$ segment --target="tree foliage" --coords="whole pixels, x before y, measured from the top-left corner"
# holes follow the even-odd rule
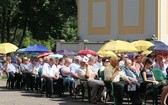
[[[77,0],[1,0],[0,3],[0,38],[1,43],[6,42],[12,42],[16,44],[20,47],[25,46],[32,43],[32,40],[34,40],[33,44],[34,43],[40,43],[45,44],[49,43],[55,39],[64,39],[68,41],[72,41],[76,40],[77,30]]]

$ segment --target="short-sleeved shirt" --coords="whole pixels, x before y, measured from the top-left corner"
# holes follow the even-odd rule
[[[78,77],[81,79],[87,79],[85,77],[86,73],[86,69],[82,67],[81,66],[77,72]]]
[[[8,68],[7,72],[11,72],[15,73],[16,71],[16,70],[15,66],[11,63],[10,63],[6,66],[8,66]]]
[[[141,73],[142,72],[142,74],[143,74],[143,72],[146,72],[146,78],[147,78],[147,80],[153,80],[153,72],[149,69],[148,70],[142,69]],[[143,76],[143,75],[142,76]]]
[[[63,65],[57,65],[57,69],[59,70],[63,67],[65,66]]]
[[[25,72],[31,72],[31,68],[29,67],[31,67],[31,63],[27,63],[29,64],[24,64],[22,65],[24,69],[23,70],[25,71],[21,71],[24,73]]]
[[[115,70],[115,68],[113,68],[110,64],[109,66],[105,68],[104,73],[104,80],[115,82],[119,82],[121,77],[125,76],[123,72],[121,71],[117,71],[117,73],[114,79],[112,81],[111,78]]]
[[[79,69],[80,65],[76,63],[72,63],[70,66],[70,72],[74,73],[78,73],[77,72]]]
[[[28,66],[28,71],[31,72],[32,72],[33,69],[36,68],[36,65],[33,65],[31,62]]]
[[[41,63],[43,64],[37,63],[36,68],[37,69],[39,69],[36,71],[41,72],[42,72],[43,66],[45,64]]]
[[[64,70],[68,70],[66,71],[70,72],[70,67],[64,66],[61,68],[60,69],[60,74],[65,77],[70,76],[70,74],[66,74],[62,71]]]
[[[81,79],[87,79],[85,77],[86,73],[86,69],[82,67],[81,66],[77,72],[78,77]],[[91,79],[95,79],[93,78],[88,78]],[[92,74],[92,71],[91,72]]]
[[[56,66],[57,65],[52,65],[51,67],[48,63],[45,63],[43,66],[43,70],[42,75],[56,76],[57,72],[58,74],[58,70]]]
[[[24,64],[22,63],[20,64],[16,64],[15,67],[16,67],[18,72],[24,72],[25,70],[24,68]]]
[[[34,68],[35,69],[34,74],[36,74],[36,75],[40,72],[42,72],[43,66],[43,64],[41,64],[37,63]]]
[[[98,68],[96,64],[92,65],[94,66],[88,65],[88,67],[92,72],[97,73],[100,68]]]

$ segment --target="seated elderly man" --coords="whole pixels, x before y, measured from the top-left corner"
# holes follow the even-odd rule
[[[79,78],[82,79],[89,80],[87,81],[89,86],[90,87],[92,88],[91,97],[91,103],[95,103],[93,104],[97,103],[97,102],[101,96],[101,94],[104,88],[104,84],[103,81],[96,80],[94,79],[95,75],[93,71],[89,68],[88,63],[89,60],[88,57],[84,56],[81,61],[80,63],[80,67],[77,73]]]
[[[115,98],[115,104],[118,105],[122,105],[124,90],[125,87],[128,83],[131,84],[133,83],[127,78],[129,77],[125,75],[119,67],[119,64],[118,57],[111,57],[110,62],[111,66],[110,64],[109,66],[105,68],[104,73],[104,80],[107,81],[111,81],[113,84],[113,90],[114,88],[113,92],[115,93],[113,93]],[[134,105],[138,105],[140,104],[132,103]],[[125,81],[121,81],[120,79],[121,78]]]
[[[71,63],[70,67],[71,77],[75,79],[78,79],[77,71],[79,70],[81,57],[79,56],[75,56],[72,63]]]
[[[70,64],[71,66],[72,60],[71,58],[65,58],[65,62],[64,66],[60,68],[60,73],[64,81],[64,91],[69,91],[70,93],[71,96],[72,94],[72,92],[74,84],[74,78],[71,77]]]
[[[135,104],[136,102],[136,105],[139,104],[141,104],[140,97],[139,99],[140,95],[139,96],[140,92],[140,89],[139,91],[140,87],[140,83],[138,82],[139,78],[139,77],[133,69],[132,66],[132,61],[129,59],[125,59],[125,64],[124,62],[125,67],[122,69],[124,73],[132,83],[131,85],[127,85],[127,87],[126,87],[128,91],[129,97],[130,97],[132,102]]]
[[[46,82],[46,97],[51,97],[54,92],[53,86],[54,88],[54,82],[58,82],[57,83],[59,86],[58,85],[57,89],[59,93],[57,94],[61,95],[63,91],[62,89],[63,87],[63,80],[61,79],[59,79],[59,72],[55,64],[55,59],[51,58],[49,59],[49,63],[45,63],[43,67],[42,77],[45,78]]]

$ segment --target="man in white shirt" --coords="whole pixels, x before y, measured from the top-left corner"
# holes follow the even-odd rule
[[[55,64],[55,59],[51,58],[49,59],[49,63],[45,63],[43,67],[42,77],[44,77],[46,81],[46,95],[47,97],[51,97],[54,92],[54,88],[53,90],[54,85],[54,81],[59,79],[59,72]]]
[[[104,56],[98,55],[97,58],[97,60],[95,64],[99,69],[102,67],[103,63],[102,61],[103,57]]]
[[[74,78],[71,77],[70,64],[71,66],[72,60],[71,58],[65,58],[65,63],[63,67],[61,68],[60,69],[60,73],[64,81],[64,91],[69,91],[70,93],[71,96],[72,94],[72,92],[74,84]]]
[[[76,56],[75,55],[74,60],[73,62],[70,66],[71,77],[76,78],[74,79],[78,79],[77,72],[80,66],[80,62],[81,58],[80,56]]]
[[[101,94],[104,88],[104,84],[103,81],[97,80],[94,79],[95,75],[91,69],[89,67],[88,63],[89,59],[88,58],[84,56],[81,61],[80,64],[81,65],[78,71],[78,73],[77,73],[79,78],[82,79],[87,80],[89,87],[93,88],[92,89],[91,96],[91,103],[95,103],[93,104],[97,103],[97,102],[101,96]]]
[[[92,72],[96,74],[94,75],[97,75],[97,73],[100,68],[100,66],[99,68],[96,64],[97,60],[96,57],[92,56],[89,58],[89,60],[88,65],[89,63],[89,70],[90,68]]]

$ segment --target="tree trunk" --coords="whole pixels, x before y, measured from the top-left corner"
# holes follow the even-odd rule
[[[28,24],[28,19],[29,13],[30,5],[32,1],[31,0],[27,2],[27,7],[25,13],[25,17],[23,21],[23,25],[24,23],[23,28],[23,33],[21,37],[21,39],[19,43],[19,48],[21,48],[22,47],[23,41],[26,35],[27,25],[28,25],[27,22]]]
[[[3,8],[2,19],[2,23],[1,36],[1,43],[4,43],[5,39],[5,34],[6,20],[6,9],[5,4]]]
[[[10,31],[10,16],[9,12],[7,16],[6,27],[7,38],[7,42],[10,42],[10,36],[11,38]]]
[[[14,32],[12,42],[15,42],[16,34],[18,27],[17,29],[17,25],[14,30]]]
[[[26,33],[27,23],[26,21],[24,28],[23,29],[23,33],[21,39],[19,43],[19,48],[22,48],[23,41],[25,36],[26,36]]]

